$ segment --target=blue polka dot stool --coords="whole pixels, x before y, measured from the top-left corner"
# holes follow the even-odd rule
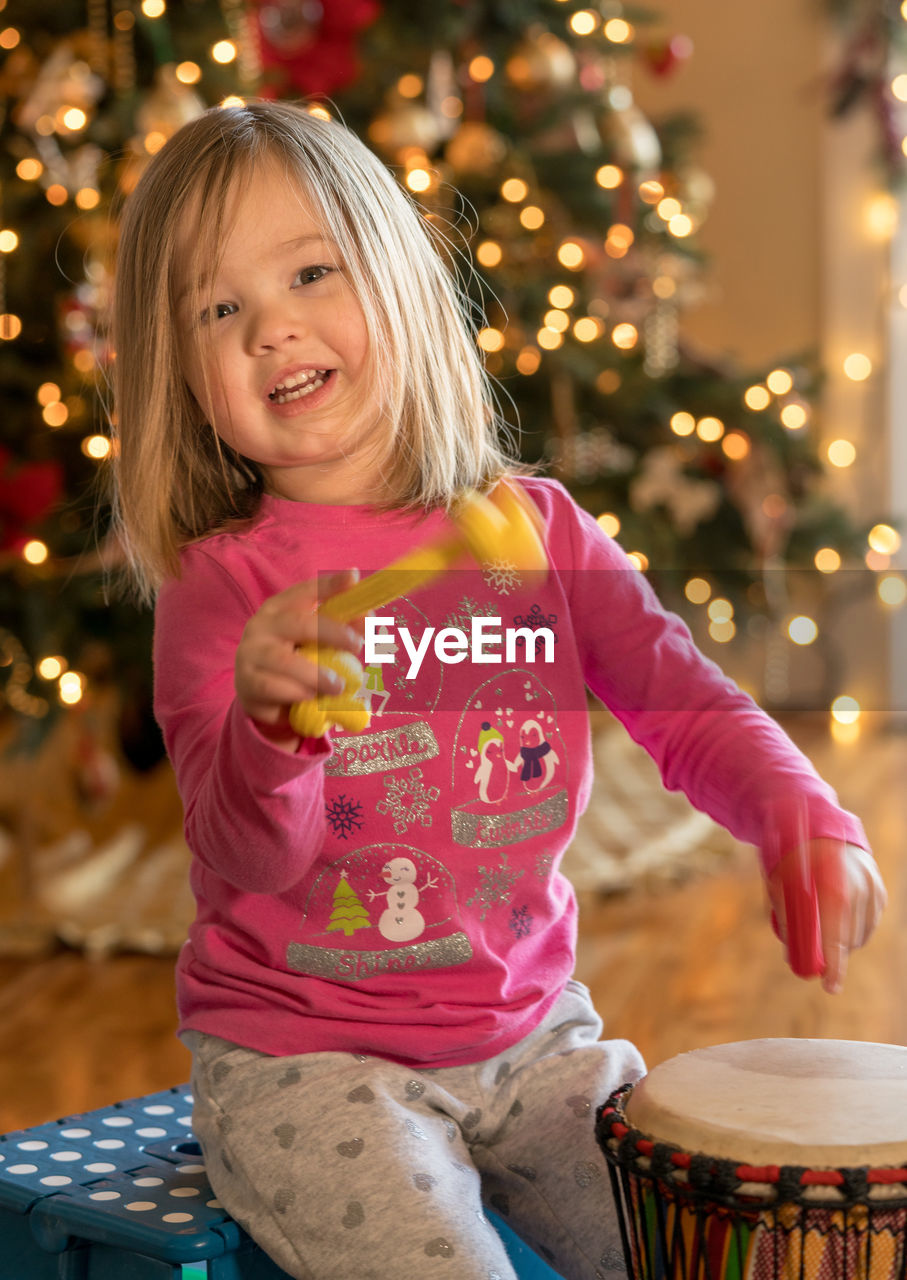
[[[0,1276],[5,1280],[181,1280],[288,1280],[285,1273],[266,1256],[225,1212],[208,1184],[199,1146],[191,1132],[192,1100],[186,1085],[0,1137]],[[556,1274],[495,1215],[489,1213],[520,1280],[557,1280]]]

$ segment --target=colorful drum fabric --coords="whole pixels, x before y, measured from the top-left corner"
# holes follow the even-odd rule
[[[598,1111],[597,1137],[610,1168],[628,1268],[635,1280],[905,1280],[907,1269],[907,1047],[829,1040],[756,1040],[698,1050],[667,1060],[637,1084],[617,1090]]]

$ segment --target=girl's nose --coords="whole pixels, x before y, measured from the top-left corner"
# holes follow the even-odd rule
[[[274,299],[260,304],[248,314],[247,341],[251,353],[278,349],[298,339],[303,334],[304,326],[301,322],[298,307],[293,307],[291,299]]]

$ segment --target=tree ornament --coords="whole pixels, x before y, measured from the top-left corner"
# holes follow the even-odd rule
[[[630,89],[623,85],[616,85],[610,89],[607,96],[609,109],[600,120],[599,126],[603,142],[611,149],[612,161],[621,168],[632,172],[638,181],[656,177],[660,170],[662,159],[661,146],[655,129],[635,103]]]
[[[141,133],[146,136],[152,133],[160,134],[166,139],[170,137],[180,128],[203,113],[205,104],[199,95],[190,87],[180,82],[173,65],[167,64],[157,68],[153,86],[136,114],[136,123]]]
[[[552,33],[534,26],[527,34],[526,39],[520,43],[506,63],[505,71],[510,82],[523,92],[536,92],[542,90],[562,90],[568,88],[575,80],[577,72],[576,59],[569,46]]]
[[[0,550],[18,551],[28,539],[33,529],[42,521],[61,498],[63,489],[63,473],[61,465],[55,461],[28,462],[18,463],[8,449],[0,446]]]
[[[464,122],[446,145],[445,154],[447,160],[458,173],[492,174],[506,157],[507,143],[501,134],[483,121]]]
[[[264,91],[273,96],[285,96],[290,90],[315,95],[332,93],[354,81],[358,68],[356,41],[359,33],[379,16],[381,9],[376,0],[337,0],[324,4],[317,0],[256,0],[254,14],[258,30],[262,71],[265,81]]]
[[[431,155],[442,141],[442,133],[437,116],[426,107],[418,103],[398,99],[384,112],[375,118],[369,127],[369,140],[386,155],[399,158],[399,153],[411,148],[416,148]]]
[[[669,77],[693,54],[693,42],[688,36],[678,33],[668,38],[652,41],[643,45],[640,51],[641,60],[652,73],[660,77]]]

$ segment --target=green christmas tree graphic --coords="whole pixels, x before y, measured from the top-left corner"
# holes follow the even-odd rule
[[[366,909],[353,889],[349,885],[345,872],[341,872],[341,877],[334,892],[333,906],[327,931],[342,930],[348,938],[358,929],[369,927],[371,923]]]

